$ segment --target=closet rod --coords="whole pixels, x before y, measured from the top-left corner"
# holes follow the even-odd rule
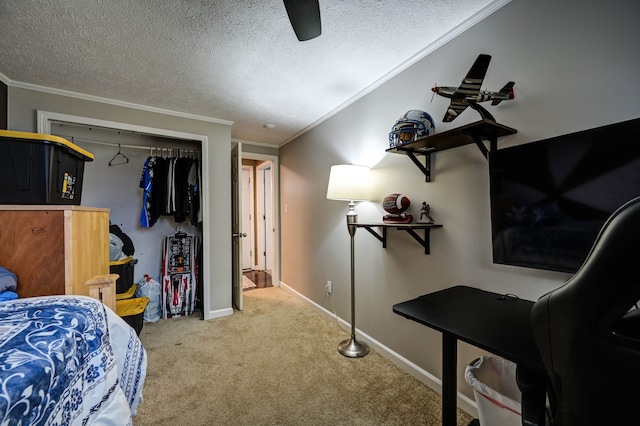
[[[190,148],[176,148],[153,146],[129,145],[121,144],[110,142],[106,142],[87,139],[70,136],[60,135],[56,135],[69,140],[73,143],[77,141],[93,144],[125,148],[136,149],[148,150],[152,149],[169,150],[192,151],[196,152],[200,152],[200,149]]]
[[[148,146],[130,145],[121,144],[109,142],[105,142],[69,136],[60,135],[60,137],[70,140],[73,144],[76,141],[100,145],[117,147],[126,148],[139,149],[148,150],[153,147]]]

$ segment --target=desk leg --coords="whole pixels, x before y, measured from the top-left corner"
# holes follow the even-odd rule
[[[457,423],[457,339],[453,336],[447,333],[443,333],[443,354],[442,393],[442,426],[455,426]]]

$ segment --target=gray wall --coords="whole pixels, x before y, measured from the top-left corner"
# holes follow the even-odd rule
[[[269,146],[242,141],[242,149],[243,153],[254,154],[267,155],[276,156],[277,157],[279,153],[279,149],[273,146]]]
[[[501,293],[511,293],[532,301],[570,278],[568,274],[492,264],[487,161],[474,144],[435,154],[433,183],[425,183],[423,175],[405,155],[387,154],[389,130],[397,118],[408,109],[423,109],[433,114],[438,132],[479,120],[479,115],[473,110],[466,111],[452,123],[442,123],[448,100],[437,96],[431,103],[432,85],[458,85],[479,53],[487,53],[493,56],[483,87],[496,91],[509,80],[514,80],[516,99],[489,109],[500,123],[518,129],[518,134],[500,139],[499,146],[504,147],[640,117],[640,51],[636,45],[640,37],[640,4],[634,0],[597,1],[515,0],[323,123],[280,149],[281,183],[282,282],[346,320],[350,319],[349,239],[345,224],[346,203],[324,199],[330,165],[348,163],[371,165],[375,190],[374,201],[357,204],[360,222],[382,220],[381,198],[396,191],[410,197],[414,215],[419,214],[419,205],[426,200],[431,206],[431,216],[444,227],[431,232],[431,255],[424,255],[420,246],[406,233],[389,230],[387,250],[363,229],[356,234],[356,325],[365,333],[437,377],[441,377],[441,334],[393,314],[391,305],[450,286],[467,285]],[[459,346],[458,388],[470,397],[471,391],[462,378],[465,365],[482,352],[461,342]],[[327,298],[323,289],[327,280],[333,280],[333,294]]]
[[[205,318],[231,313],[231,212],[229,203],[220,203],[219,200],[230,200],[230,152],[231,142],[229,125],[187,118],[99,102],[35,90],[10,86],[8,98],[9,112],[8,126],[10,130],[37,132],[36,119],[36,111],[40,110],[96,119],[205,136],[208,138],[208,173],[209,179],[206,183],[209,193],[208,204],[211,220],[208,225],[210,246],[209,255],[204,261],[205,267],[210,269],[210,282],[202,283],[209,288],[209,311],[204,313]],[[145,250],[142,246],[135,250]]]

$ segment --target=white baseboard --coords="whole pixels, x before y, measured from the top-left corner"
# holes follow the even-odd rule
[[[440,379],[399,354],[356,328],[357,334],[360,339],[376,350],[400,368],[426,385],[441,395],[442,393],[442,383]],[[281,287],[305,301],[318,311],[332,320],[336,319],[334,314],[312,300],[297,291],[282,281],[280,283]],[[477,406],[475,401],[457,391],[457,406],[464,411],[476,418],[478,417]],[[345,329],[350,329],[350,324],[338,316],[338,320]]]
[[[210,311],[209,310],[208,315],[204,315],[204,320],[208,320],[227,316],[231,316],[233,313],[233,308],[226,308],[217,310]]]

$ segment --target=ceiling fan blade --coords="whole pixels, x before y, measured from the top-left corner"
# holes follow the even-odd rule
[[[321,34],[321,22],[319,4],[319,0],[283,0],[289,19],[299,41],[305,41],[315,38]]]

